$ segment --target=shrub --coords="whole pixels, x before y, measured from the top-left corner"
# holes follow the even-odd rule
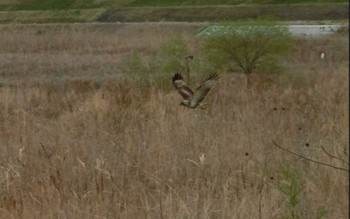
[[[257,68],[266,69],[266,66],[275,66],[276,62],[282,55],[286,55],[291,47],[291,37],[286,27],[273,25],[273,23],[259,22],[258,23],[245,25],[237,24],[227,24],[213,28],[211,28],[204,33],[208,36],[205,37],[204,47],[205,53],[209,62],[214,68],[224,68],[224,70],[234,70],[238,67],[246,74],[252,73]]]
[[[185,70],[184,62],[184,58],[186,55],[188,50],[186,44],[185,40],[180,36],[175,36],[175,37],[171,39],[167,42],[161,45],[157,54],[157,58],[161,68],[161,71],[169,72],[179,70],[177,71],[184,70]]]
[[[302,194],[302,188],[303,188],[298,175],[293,171],[288,169],[283,170],[283,175],[285,179],[285,180],[281,181],[279,185],[279,191],[285,195],[286,201],[284,202],[288,211],[288,215],[287,218],[297,219],[301,218],[300,216],[300,212],[298,211],[298,207],[300,203]]]
[[[190,70],[190,64],[193,64],[193,56],[190,55],[190,50],[185,40],[181,35],[177,35],[167,42],[160,46],[159,52],[157,53],[157,57],[160,71],[164,74],[172,74],[175,72],[183,73],[186,77],[185,79],[189,84],[191,83]]]
[[[142,58],[138,52],[133,52],[127,56],[123,59],[120,67],[122,71],[126,76],[129,80],[133,81],[139,84],[148,86],[151,82],[150,77],[150,73],[151,71],[150,66],[147,61],[142,59]]]
[[[121,67],[122,70],[126,75],[128,79],[137,83],[144,85],[155,85],[156,82],[159,86],[164,83],[168,84],[174,72],[184,72],[187,77],[189,77],[189,61],[185,59],[189,52],[189,50],[185,41],[181,36],[176,36],[167,42],[163,44],[161,44],[155,55],[149,58],[142,58],[139,52],[134,52],[126,57],[122,62]]]

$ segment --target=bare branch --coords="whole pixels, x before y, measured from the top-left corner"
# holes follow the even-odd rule
[[[349,172],[349,170],[345,168],[335,166],[325,163],[315,160],[308,158],[302,155],[296,153],[287,149],[282,147],[279,145],[274,141],[272,141],[275,146],[294,155],[295,155],[309,161],[322,165],[330,167],[336,169],[344,171]]]
[[[324,152],[325,153],[329,156],[335,159],[337,159],[348,165],[350,164],[346,161],[338,157],[336,157],[336,156],[331,154],[327,151],[326,150],[322,145],[321,148]]]
[[[49,153],[48,152],[43,144],[40,142],[40,144],[45,154],[47,159],[50,159],[52,155],[52,152],[51,154]]]

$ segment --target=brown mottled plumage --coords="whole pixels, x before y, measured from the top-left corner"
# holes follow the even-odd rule
[[[207,78],[202,83],[194,92],[187,86],[183,79],[182,75],[176,72],[172,79],[174,87],[176,88],[179,93],[183,98],[181,105],[191,108],[195,108],[199,107],[203,108],[203,104],[202,102],[209,91],[219,77],[217,73],[213,73]]]

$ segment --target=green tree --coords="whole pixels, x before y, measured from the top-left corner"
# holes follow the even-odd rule
[[[274,65],[281,56],[286,55],[291,47],[292,40],[288,31],[285,26],[278,26],[271,23],[263,22],[259,22],[254,24],[227,24],[214,27],[212,31],[206,31],[204,47],[209,62],[216,68],[226,68],[231,69],[236,66],[240,68],[246,74],[252,73],[257,68],[266,65]]]

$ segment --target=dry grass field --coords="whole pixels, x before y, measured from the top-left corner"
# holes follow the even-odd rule
[[[311,162],[277,147],[273,141],[282,147],[316,161],[347,169],[349,149],[348,138],[348,35],[336,35],[310,39],[297,39],[290,58],[286,60],[289,76],[280,76],[268,81],[265,77],[253,75],[248,85],[243,75],[221,73],[220,79],[207,98],[209,105],[206,110],[190,110],[179,105],[181,98],[172,87],[171,80],[173,72],[169,72],[169,84],[165,86],[141,86],[122,77],[123,73],[118,67],[123,57],[136,50],[151,58],[161,43],[170,39],[175,32],[182,34],[191,49],[196,49],[192,30],[165,30],[156,26],[146,27],[125,27],[117,31],[58,28],[44,29],[22,26],[1,26],[0,40],[0,218],[228,218],[348,218],[349,194],[348,171]],[[319,59],[321,50],[326,52],[325,60]]]

